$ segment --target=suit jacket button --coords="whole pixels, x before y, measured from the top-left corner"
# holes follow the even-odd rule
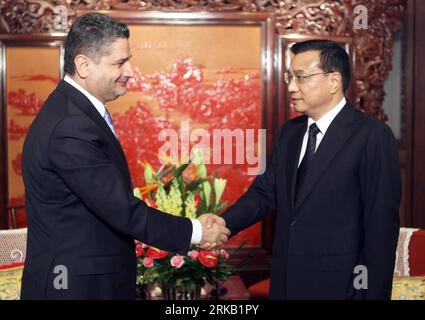
[[[293,219],[290,224],[291,227],[295,226],[297,222],[295,219]]]

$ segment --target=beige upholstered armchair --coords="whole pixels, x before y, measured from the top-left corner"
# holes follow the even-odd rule
[[[19,299],[20,295],[21,280],[23,268],[23,264],[26,256],[27,228],[22,229],[6,230],[0,230],[0,300]]]

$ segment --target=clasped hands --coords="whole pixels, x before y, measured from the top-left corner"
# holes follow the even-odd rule
[[[196,218],[201,222],[202,228],[202,237],[201,241],[198,246],[202,249],[206,250],[210,250],[215,248],[216,246],[221,245],[227,241],[230,234],[230,230],[226,227],[226,223],[223,218],[213,214],[204,214]]]

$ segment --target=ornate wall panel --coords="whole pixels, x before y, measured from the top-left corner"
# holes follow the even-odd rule
[[[382,103],[384,96],[382,83],[391,68],[392,46],[392,37],[394,32],[402,31],[402,18],[406,0],[378,0],[370,1],[348,0],[327,1],[295,0],[282,1],[274,0],[158,0],[148,1],[126,0],[104,0],[100,1],[84,0],[52,0],[48,1],[36,0],[0,0],[1,13],[0,20],[0,33],[18,34],[51,33],[61,31],[66,31],[69,25],[76,16],[78,10],[115,10],[148,11],[202,11],[225,12],[271,12],[275,14],[276,34],[293,34],[346,36],[353,37],[356,55],[355,60],[355,103],[356,107],[383,120],[388,118],[382,109]],[[355,29],[353,25],[362,12],[358,12],[359,5],[363,5],[367,10],[367,29]]]
[[[384,98],[383,81],[391,69],[392,46],[393,34],[402,30],[402,18],[406,0],[376,0],[370,1],[348,0],[327,1],[289,0],[155,0],[148,1],[138,0],[104,0],[100,1],[86,0],[0,0],[0,39],[30,39],[35,36],[52,35],[59,33],[66,33],[73,20],[83,11],[104,10],[112,10],[121,14],[135,12],[151,12],[153,16],[158,12],[227,12],[266,12],[274,15],[276,37],[294,34],[316,36],[323,35],[350,38],[354,53],[353,62],[353,94],[355,107],[384,120],[388,119],[382,108],[382,103]],[[356,28],[356,23],[367,14],[367,29]],[[0,129],[5,132],[6,117],[0,113]],[[0,185],[6,185],[5,173],[0,170]],[[7,191],[5,186],[0,187],[0,202]],[[15,131],[19,131],[17,123],[13,123]],[[277,114],[275,110],[267,116],[273,116]]]

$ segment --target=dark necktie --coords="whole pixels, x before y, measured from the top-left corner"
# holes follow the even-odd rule
[[[295,195],[295,204],[297,203],[297,199],[299,195],[299,193],[307,175],[310,165],[315,153],[316,147],[316,136],[320,131],[315,122],[309,126],[308,139],[306,150],[303,158],[297,172],[296,186]]]

